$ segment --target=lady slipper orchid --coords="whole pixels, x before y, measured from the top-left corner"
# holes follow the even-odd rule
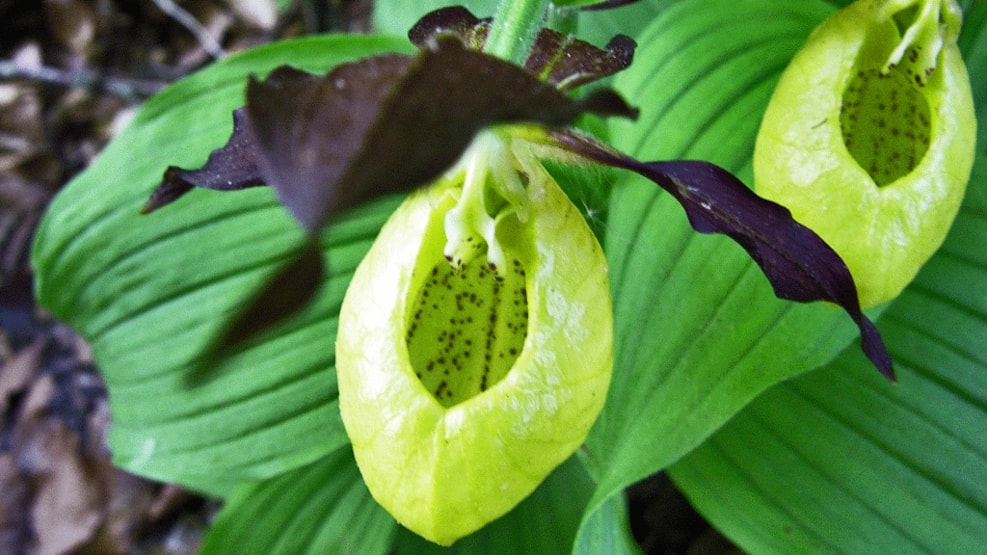
[[[754,162],[755,184],[758,193],[791,209],[797,219],[812,228],[842,256],[855,279],[862,307],[874,306],[895,298],[942,243],[960,206],[973,163],[976,127],[970,82],[956,42],[963,16],[954,0],[860,0],[833,15],[815,31],[787,68],[769,104],[757,139]]]
[[[843,306],[861,330],[863,349],[882,373],[893,378],[891,360],[874,325],[861,313],[852,277],[838,255],[783,207],[759,197],[728,172],[703,161],[639,162],[569,127],[580,114],[633,117],[637,114],[615,92],[603,88],[574,100],[565,91],[619,71],[631,62],[634,42],[619,36],[603,49],[542,29],[522,67],[480,52],[491,23],[456,7],[426,15],[408,34],[421,51],[416,56],[380,56],[342,65],[320,77],[284,67],[247,85],[246,105],[234,113],[234,134],[198,171],[170,168],[145,209],[149,211],[174,201],[194,187],[227,190],[269,184],[313,239],[275,275],[220,339],[220,348],[238,342],[302,306],[318,286],[323,261],[313,237],[335,213],[378,195],[415,189],[388,222],[354,276],[341,309],[336,354],[342,416],[364,479],[375,498],[402,524],[432,541],[446,545],[490,522],[517,504],[582,443],[605,401],[612,365],[612,322],[606,264],[602,251],[578,210],[544,168],[541,160],[622,167],[647,177],[677,198],[696,231],[730,235],[760,266],[780,297],[800,301],[826,300]]]
[[[336,351],[341,413],[364,479],[373,496],[403,525],[430,540],[446,546],[504,514],[533,491],[550,472],[572,454],[583,441],[605,402],[612,366],[612,317],[606,259],[581,214],[531,153],[532,145],[505,132],[483,131],[477,137],[458,165],[434,185],[415,193],[393,214],[354,276],[341,309]]]

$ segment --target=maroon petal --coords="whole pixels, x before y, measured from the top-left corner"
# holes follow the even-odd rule
[[[227,191],[236,190],[263,185],[256,162],[257,156],[257,148],[256,141],[249,126],[245,125],[245,114],[242,107],[233,112],[233,132],[227,144],[211,153],[206,163],[199,170],[188,170],[172,166],[168,167],[164,175],[162,183],[154,190],[141,211],[146,214],[173,202],[195,187]]]
[[[399,55],[373,57],[339,66],[324,77],[313,76],[286,66],[276,69],[263,82],[252,79],[248,84],[246,109],[252,131],[258,141],[257,164],[265,181],[275,189],[280,199],[307,230],[314,231],[322,226],[330,210],[343,208],[340,195],[357,193],[354,183],[347,183],[346,173],[350,165],[368,145],[365,139],[393,90],[395,80],[406,73],[415,61],[414,57]],[[406,184],[398,182],[377,192],[383,194]]]
[[[511,63],[463,47],[457,39],[442,35],[417,56],[391,55],[373,57],[339,66],[325,76],[316,76],[284,66],[275,70],[262,82],[252,78],[247,87],[247,105],[234,113],[234,131],[227,145],[213,152],[206,164],[196,171],[171,167],[145,207],[145,213],[172,202],[195,186],[228,191],[267,183],[274,187],[281,201],[309,232],[319,229],[332,214],[380,195],[409,190],[434,179],[455,162],[479,130],[495,124],[529,122],[552,126],[568,125],[584,112],[635,117],[637,113],[611,90],[600,90],[576,101]]]
[[[636,44],[631,38],[623,35],[616,35],[603,50],[572,36],[566,36],[549,29],[543,29],[537,37],[531,52],[525,62],[525,69],[561,90],[569,90],[614,74],[626,68],[631,64]]]
[[[682,205],[693,228],[702,233],[718,233],[727,235],[741,245],[762,269],[778,297],[799,302],[828,301],[842,306],[857,325],[861,334],[863,351],[882,374],[894,381],[893,363],[874,324],[862,313],[853,279],[844,262],[835,251],[810,229],[796,222],[787,208],[759,197],[734,176],[725,170],[707,162],[693,161],[641,162],[588,138],[569,131],[561,131],[550,134],[560,146],[598,163],[630,170],[656,183],[672,195]]]
[[[482,53],[465,49],[457,39],[441,35],[430,48],[414,56],[392,55],[373,57],[340,66],[324,76],[315,76],[287,67],[276,68],[263,82],[252,78],[247,87],[247,105],[234,114],[235,128],[229,144],[215,152],[201,170],[171,170],[151,200],[154,208],[196,186],[218,189],[233,189],[265,183],[273,187],[281,201],[312,236],[338,212],[381,195],[406,191],[435,179],[460,157],[479,130],[495,124],[531,122],[553,127],[567,126],[583,113],[635,117],[637,113],[612,90],[598,90],[576,101],[517,66]],[[225,350],[281,320],[303,306],[316,290],[309,286],[316,265],[312,254],[305,250],[306,260],[294,260],[235,318],[231,331],[215,342],[215,350]],[[297,290],[300,294],[289,303],[280,297],[284,290]]]
[[[479,19],[467,9],[461,6],[452,6],[435,10],[425,15],[409,30],[408,35],[410,41],[419,48],[426,48],[430,41],[434,41],[439,35],[450,35],[458,38],[465,47],[472,50],[481,50],[488,35],[491,18]]]
[[[562,90],[570,90],[616,73],[628,67],[632,61],[636,43],[625,35],[616,35],[603,50],[586,42],[550,29],[541,29],[524,64],[525,69],[542,80]],[[491,20],[478,18],[462,6],[454,6],[433,11],[419,20],[409,32],[410,41],[420,48],[426,48],[441,36],[453,36],[468,49],[482,50],[489,31]]]
[[[440,36],[436,45],[414,57],[396,55],[370,58],[342,66],[320,79],[296,79],[288,68],[276,70],[266,81],[251,81],[247,90],[247,114],[259,147],[258,165],[266,182],[275,188],[281,200],[310,232],[320,228],[333,213],[388,193],[406,191],[435,179],[457,160],[479,130],[495,124],[530,122],[551,126],[566,126],[585,112],[633,117],[637,114],[615,92],[601,89],[577,101],[508,62],[463,47],[457,39]]]

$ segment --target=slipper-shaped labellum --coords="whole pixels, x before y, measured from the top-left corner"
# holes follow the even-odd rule
[[[496,131],[482,132],[453,169],[431,186],[413,193],[388,221],[352,279],[341,310],[336,348],[340,409],[360,470],[373,497],[407,528],[444,546],[496,519],[522,500],[581,444],[605,402],[612,366],[612,316],[606,260],[596,239],[573,204],[534,157],[532,144]]]
[[[895,299],[944,239],[961,203],[972,165],[975,140],[975,118],[968,76],[956,44],[962,15],[954,0],[860,0],[831,16],[810,37],[783,74],[765,114],[756,145],[754,164],[756,192],[789,208],[795,218],[815,231],[841,255],[854,276],[863,308]]]

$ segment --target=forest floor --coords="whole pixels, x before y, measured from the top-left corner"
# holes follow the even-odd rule
[[[0,0],[0,553],[193,554],[221,504],[173,485],[153,482],[112,467],[106,437],[110,419],[104,385],[86,343],[64,324],[59,323],[34,302],[29,254],[32,235],[50,199],[75,175],[87,167],[105,145],[125,126],[143,101],[170,83],[223,56],[280,38],[329,31],[368,32],[370,0],[333,0],[293,3],[293,8],[279,14],[274,0],[187,0],[178,5],[169,0],[116,1],[112,0]],[[628,490],[633,528],[646,554],[729,553],[736,550],[699,516],[665,476],[657,475]]]

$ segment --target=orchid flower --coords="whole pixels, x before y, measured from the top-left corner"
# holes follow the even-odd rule
[[[780,205],[760,198],[729,172],[704,161],[639,161],[572,127],[581,115],[635,118],[638,112],[612,90],[599,87],[574,99],[567,92],[625,69],[632,61],[634,41],[619,35],[603,49],[543,28],[520,66],[483,52],[492,24],[456,7],[427,14],[409,33],[418,55],[383,55],[342,65],[319,77],[285,66],[247,84],[246,105],[235,111],[233,136],[197,170],[170,167],[143,210],[147,213],[175,201],[196,187],[229,191],[269,184],[310,238],[231,323],[218,342],[220,350],[231,347],[303,307],[315,293],[325,268],[315,237],[336,215],[369,199],[389,193],[413,191],[388,222],[354,276],[341,310],[336,350],[341,412],[360,470],[371,493],[400,523],[426,538],[446,546],[508,512],[581,445],[605,402],[612,367],[612,321],[606,260],[586,222],[543,165],[544,160],[579,166],[602,165],[636,172],[663,188],[682,205],[694,230],[731,236],[757,262],[779,297],[804,302],[823,300],[842,306],[860,329],[863,350],[882,374],[893,380],[892,362],[874,325],[862,314],[852,276],[838,254]]]
[[[840,11],[820,26],[788,67],[766,112],[755,152],[755,180],[757,193],[789,207],[801,221],[812,227],[844,258],[855,279],[862,305],[866,308],[895,299],[942,243],[958,211],[974,162],[976,122],[969,78],[956,43],[963,15],[955,0],[907,1],[857,2]]]
[[[610,89],[601,89],[575,100],[564,92],[620,71],[632,62],[633,40],[619,35],[604,50],[544,28],[521,68],[480,51],[490,20],[480,20],[462,8],[452,7],[428,14],[408,34],[421,51],[416,56],[382,55],[338,66],[323,77],[285,67],[247,85],[247,104],[233,113],[234,128],[228,144],[214,152],[199,170],[170,167],[143,209],[146,214],[171,203],[196,187],[225,191],[265,185],[273,186],[281,201],[311,235],[319,230],[336,214],[374,197],[417,188],[437,179],[457,161],[480,130],[495,126],[540,157],[578,164],[598,164],[634,171],[662,187],[681,203],[693,227],[700,232],[730,235],[760,265],[778,297],[801,302],[824,300],[843,307],[860,329],[864,350],[882,373],[893,378],[892,366],[875,327],[860,311],[855,285],[840,257],[811,230],[795,221],[785,207],[758,197],[727,171],[702,161],[640,162],[569,126],[582,114],[635,118],[637,112]],[[266,295],[277,295],[276,289],[289,283],[318,283],[308,275],[321,274],[321,258],[304,252],[271,282]],[[268,315],[261,321],[238,318],[235,325],[252,327],[248,330],[234,329],[226,340],[229,344],[283,316],[262,294],[245,313]],[[290,311],[304,303],[313,291],[307,289]]]
[[[648,485],[667,477],[710,524],[746,552],[859,551],[875,544],[899,551],[977,552],[987,508],[982,444],[987,265],[981,244],[987,224],[987,170],[967,95],[983,119],[987,3],[978,0],[650,1],[608,12],[578,15],[590,0],[471,0],[484,21],[456,8],[430,15],[403,38],[416,17],[442,2],[374,1],[374,34],[297,37],[237,53],[187,76],[148,100],[100,156],[56,196],[37,229],[31,258],[39,303],[85,338],[106,385],[112,423],[107,440],[115,466],[223,500],[202,552],[434,553],[593,553],[654,548],[647,530],[631,524],[654,495]],[[859,332],[834,299],[849,308],[875,361],[891,364],[860,308],[873,304],[899,381],[893,388],[851,341]],[[887,304],[940,241],[949,235],[900,296]],[[786,297],[823,303],[790,303],[773,297],[769,284]],[[970,152],[976,153],[965,196],[963,188]]]

